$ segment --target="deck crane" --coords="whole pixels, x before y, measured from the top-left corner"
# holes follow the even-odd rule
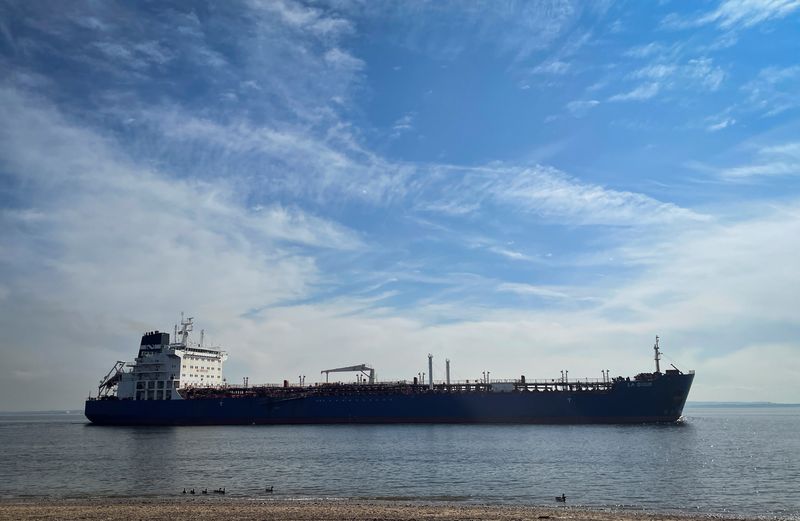
[[[367,376],[370,384],[375,384],[375,372],[374,368],[365,364],[361,364],[359,365],[349,366],[345,367],[330,369],[321,371],[321,374],[325,373],[326,379],[326,383],[328,383],[328,379],[329,373],[334,372],[360,372]]]

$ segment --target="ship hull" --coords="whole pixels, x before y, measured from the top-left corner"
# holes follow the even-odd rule
[[[429,391],[406,393],[359,392],[319,393],[300,393],[295,397],[259,397],[255,396],[202,398],[179,400],[87,400],[85,410],[86,417],[94,424],[107,425],[223,425],[334,424],[387,424],[410,423],[477,424],[483,423],[550,424],[644,423],[675,422],[680,418],[693,380],[694,374],[664,375],[652,381],[619,381],[605,391],[563,391],[467,392]]]

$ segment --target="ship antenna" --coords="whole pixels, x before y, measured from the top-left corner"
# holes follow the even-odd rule
[[[654,357],[656,365],[656,373],[660,375],[660,364],[659,364],[661,356],[659,349],[659,337],[657,334],[656,337],[654,347],[655,356]]]

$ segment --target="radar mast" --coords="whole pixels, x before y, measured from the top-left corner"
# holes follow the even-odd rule
[[[659,348],[659,337],[657,334],[655,338],[654,351],[655,353],[654,357],[656,366],[656,373],[660,375],[660,362],[661,354]]]

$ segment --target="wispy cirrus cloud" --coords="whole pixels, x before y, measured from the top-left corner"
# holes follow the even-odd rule
[[[570,64],[560,60],[552,60],[538,65],[531,70],[531,74],[556,75],[565,75],[570,69]]]
[[[720,178],[730,181],[744,181],[749,179],[760,178],[790,176],[800,176],[800,142],[788,142],[783,144],[761,146],[756,150],[755,155],[750,162],[736,166],[721,168],[716,171]]]
[[[255,12],[261,12],[268,16],[277,15],[287,26],[304,33],[311,33],[318,37],[335,39],[343,35],[352,34],[355,29],[353,23],[349,20],[336,14],[317,7],[310,6],[291,1],[279,0],[264,2],[256,0],[247,0],[247,5]]]
[[[483,0],[466,7],[458,2],[412,3],[389,6],[375,3],[352,3],[340,5],[341,9],[353,15],[367,19],[391,19],[398,45],[437,59],[449,61],[456,59],[465,53],[488,49],[499,56],[509,59],[515,66],[519,66],[538,53],[562,42],[561,38],[572,30],[583,12],[591,12],[596,16],[602,16],[602,10],[570,0],[553,0],[545,7],[515,1],[499,8],[493,2]],[[583,34],[563,43],[565,50],[582,45]],[[465,40],[459,36],[465,32],[472,36]],[[448,20],[447,24],[440,24],[443,17]]]
[[[698,24],[715,23],[724,28],[742,27],[747,28],[770,20],[783,18],[796,11],[800,8],[800,3],[796,0],[725,0],[714,10],[701,17],[698,21]]]
[[[502,283],[498,285],[497,290],[501,292],[505,292],[514,293],[519,295],[539,297],[547,299],[569,299],[574,298],[562,288],[543,286],[538,286],[530,284],[518,283]]]
[[[769,66],[761,69],[754,79],[744,84],[741,89],[747,95],[745,109],[756,111],[768,117],[777,115],[787,111],[800,107],[800,101],[796,94],[800,84],[800,66],[792,65],[787,67]]]
[[[651,43],[637,45],[628,49],[623,53],[625,57],[640,58],[646,58],[655,55],[661,55],[666,50],[666,46],[658,42],[649,42]]]
[[[654,98],[659,94],[674,91],[690,91],[694,90],[707,91],[717,91],[727,75],[719,66],[715,66],[711,58],[698,58],[690,59],[683,63],[669,62],[652,63],[633,71],[628,75],[629,79],[646,82],[636,87],[632,90],[611,96],[608,101],[639,101]]]
[[[596,107],[600,104],[600,101],[592,99],[588,100],[576,100],[569,102],[566,106],[568,110],[573,116],[578,117],[582,117],[592,109]]]
[[[674,89],[679,88],[684,89],[696,87],[713,91],[717,90],[725,77],[724,71],[719,67],[714,65],[710,58],[689,59],[684,64],[665,63],[652,64],[634,71],[630,77],[637,79],[647,79],[660,82],[663,87]]]
[[[725,119],[718,120],[707,125],[706,130],[710,132],[714,132],[719,131],[732,126],[737,122],[734,118],[723,118]]]
[[[414,123],[415,115],[413,112],[410,112],[405,114],[396,120],[392,125],[392,132],[391,137],[395,138],[407,132],[411,131],[414,127]]]
[[[611,102],[634,101],[641,101],[653,98],[660,92],[661,88],[659,83],[655,82],[650,82],[638,86],[629,91],[613,95],[607,99]]]
[[[0,216],[0,279],[5,297],[0,300],[3,328],[23,323],[33,308],[47,315],[69,349],[50,354],[67,376],[88,369],[96,373],[106,363],[93,356],[94,346],[79,342],[81,328],[121,317],[136,317],[131,329],[107,331],[109,344],[123,348],[144,322],[161,323],[165,315],[188,305],[214,320],[233,320],[244,311],[308,296],[322,278],[314,258],[321,249],[360,248],[360,236],[347,228],[296,209],[274,205],[259,210],[246,207],[234,186],[220,180],[212,182],[174,177],[132,159],[109,139],[67,118],[47,100],[2,87],[0,99],[4,119],[0,129],[0,168],[6,196]],[[3,348],[17,354],[8,359],[9,367],[26,370],[37,365],[31,361],[48,346],[49,330],[41,329],[24,340],[4,343]],[[82,368],[72,360],[92,360]]]
[[[695,27],[710,24],[714,24],[723,29],[745,29],[769,21],[784,18],[797,11],[800,7],[800,3],[796,0],[722,0],[714,10],[691,17],[686,17],[672,13],[665,18],[662,23],[663,28],[680,29]]]
[[[440,167],[438,171],[440,181],[435,185],[429,187],[426,197],[435,197],[440,193],[449,200],[458,200],[461,207],[479,208],[485,204],[509,205],[519,211],[563,223],[591,225],[596,224],[634,226],[681,221],[702,221],[709,217],[670,203],[664,203],[642,194],[615,190],[583,182],[556,169],[542,166],[523,168],[486,166],[481,168],[468,169],[453,167]]]
[[[627,225],[633,226],[678,221],[706,220],[706,216],[670,203],[663,203],[643,194],[616,190],[581,182],[555,169],[542,167],[518,170],[494,187],[494,194],[499,200],[519,205],[521,209],[546,217],[556,218],[563,222],[572,222],[578,224],[596,224]]]

